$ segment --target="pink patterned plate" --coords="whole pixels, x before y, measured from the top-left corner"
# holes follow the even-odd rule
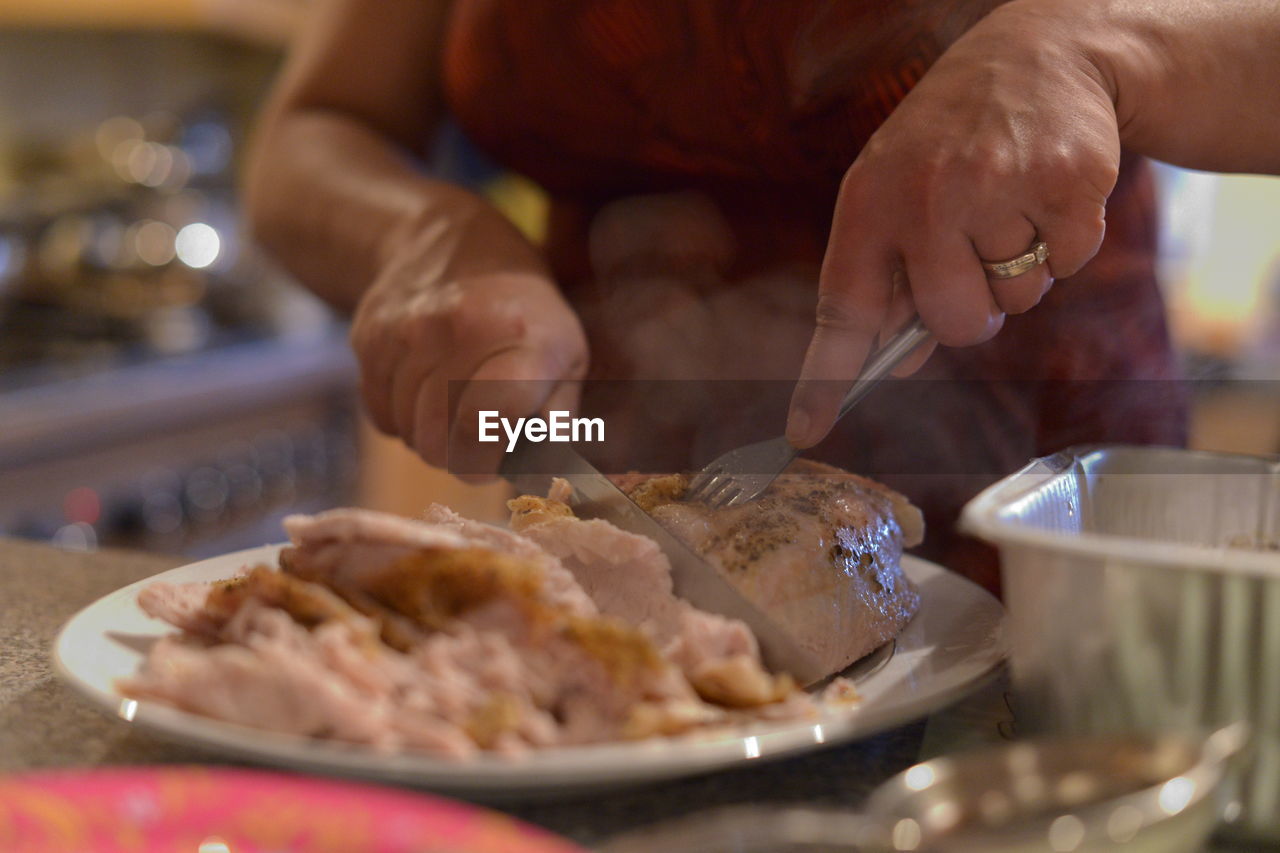
[[[585,853],[580,847],[496,812],[436,797],[358,784],[255,771],[199,767],[163,767],[34,773],[0,778],[0,849],[9,853],[174,853],[522,853]]]

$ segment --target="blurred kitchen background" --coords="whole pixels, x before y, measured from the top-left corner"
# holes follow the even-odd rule
[[[445,499],[464,512],[495,519],[501,513],[502,487],[465,488],[367,427],[359,418],[354,369],[341,323],[244,241],[234,196],[252,118],[278,66],[289,35],[307,13],[307,0],[0,0],[0,533],[77,547],[124,546],[203,556],[279,539],[279,518],[287,512],[353,503],[412,515],[431,499]],[[1162,262],[1171,318],[1197,390],[1192,442],[1198,447],[1268,453],[1280,450],[1280,285],[1280,180],[1202,175],[1161,167],[1164,245]],[[490,195],[527,229],[537,230],[540,200],[535,189],[511,176],[486,179]]]

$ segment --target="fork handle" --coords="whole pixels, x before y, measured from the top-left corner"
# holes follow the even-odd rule
[[[908,356],[930,337],[930,333],[917,315],[909,324],[896,334],[881,348],[871,355],[843,401],[837,418],[842,418],[876,386],[881,380],[887,376]]]

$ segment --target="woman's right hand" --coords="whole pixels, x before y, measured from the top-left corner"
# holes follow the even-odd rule
[[[548,277],[534,271],[493,271],[440,280],[427,259],[411,253],[391,259],[361,300],[353,319],[351,339],[360,367],[362,391],[367,410],[378,429],[398,437],[430,463],[472,480],[489,479],[497,470],[507,442],[481,443],[477,440],[479,411],[494,410],[511,420],[553,410],[574,410],[588,362],[586,339],[579,320]]]

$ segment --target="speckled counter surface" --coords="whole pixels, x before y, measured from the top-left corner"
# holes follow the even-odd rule
[[[203,751],[169,744],[98,712],[56,677],[50,662],[50,646],[60,626],[79,609],[112,590],[184,562],[178,558],[123,552],[76,553],[0,538],[0,773],[55,767],[164,763],[220,763],[220,758]],[[876,785],[920,758],[967,743],[996,739],[1002,699],[999,683],[925,723],[915,723],[851,745],[800,758],[767,763],[691,779],[565,801],[498,805],[503,810],[585,844],[593,844],[615,832],[725,804],[755,803],[857,806]]]
[[[52,642],[62,624],[78,610],[114,589],[182,563],[182,559],[123,552],[78,553],[7,539],[0,539],[0,772],[50,767],[208,760],[200,752],[169,746],[96,711],[56,677],[50,659]]]

